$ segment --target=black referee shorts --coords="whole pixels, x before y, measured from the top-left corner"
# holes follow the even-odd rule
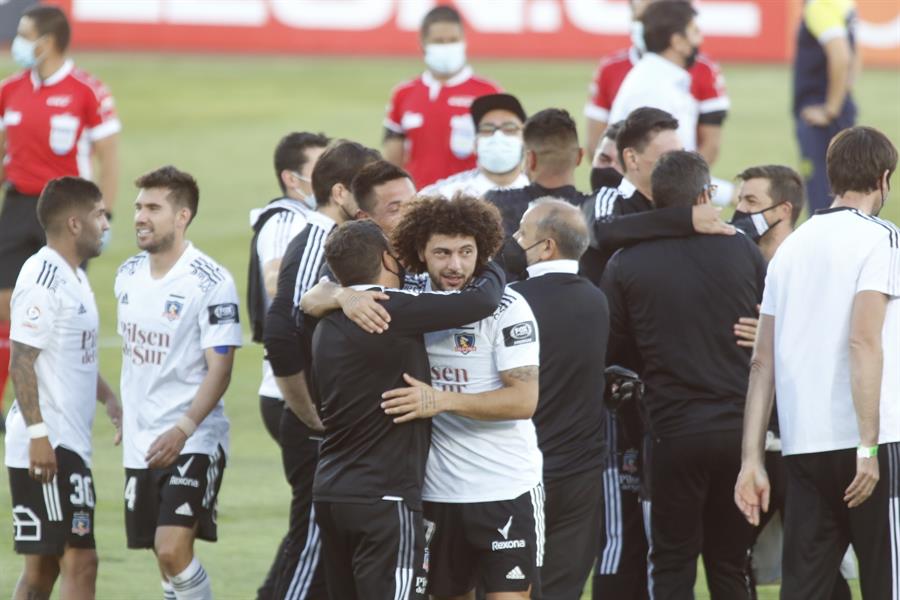
[[[425,536],[421,512],[411,510],[401,500],[377,500],[369,504],[315,501],[315,516],[321,530],[323,559],[330,598],[345,600],[372,599],[417,600],[425,598],[426,582],[424,567]]]
[[[24,262],[46,244],[46,238],[43,230],[38,221],[36,213],[37,196],[28,196],[20,193],[11,186],[7,186],[0,215],[0,289],[13,289],[19,273]]]

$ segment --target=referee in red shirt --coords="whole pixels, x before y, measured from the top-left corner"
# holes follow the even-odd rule
[[[436,181],[476,167],[475,148],[476,131],[470,113],[470,106],[477,97],[498,93],[502,90],[490,81],[474,76],[472,69],[466,62],[466,48],[462,21],[457,9],[442,5],[434,8],[425,15],[420,30],[421,41],[427,70],[419,77],[400,84],[393,90],[384,123],[385,129],[382,153],[387,160],[406,169],[413,178],[417,190]]]
[[[112,97],[102,83],[74,66],[66,54],[70,38],[70,26],[64,13],[55,6],[36,6],[27,10],[19,21],[16,37],[11,48],[12,57],[24,70],[0,82],[0,147],[6,151],[0,166],[0,176],[4,197],[0,220],[0,402],[6,380],[9,361],[9,340],[10,296],[20,269],[25,260],[45,245],[45,238],[36,216],[36,200],[49,180],[64,176],[91,177],[91,154],[95,155],[99,165],[98,183],[108,212],[114,204],[118,171],[117,140],[121,126],[116,114]]]

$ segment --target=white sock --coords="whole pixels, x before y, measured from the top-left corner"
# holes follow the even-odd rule
[[[162,581],[161,584],[164,594],[163,596],[164,600],[176,600],[175,592],[171,584],[167,581]]]
[[[177,600],[212,600],[213,597],[209,577],[195,556],[186,569],[180,573],[170,578],[171,583]]]

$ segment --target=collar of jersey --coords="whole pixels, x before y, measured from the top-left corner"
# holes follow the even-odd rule
[[[577,274],[579,269],[579,264],[577,260],[565,259],[554,260],[538,262],[527,267],[529,278],[532,278],[547,274],[556,273]]]
[[[636,192],[636,187],[624,176],[617,189],[623,198],[630,198]]]
[[[471,66],[467,65],[457,74],[443,83],[434,78],[430,71],[425,71],[421,77],[422,81],[429,89],[429,97],[436,97],[441,87],[451,87],[459,85],[463,83],[472,77],[473,73]]]
[[[327,231],[329,231],[337,225],[335,221],[326,215],[318,211],[313,211],[308,214],[307,219],[307,223],[313,223]]]
[[[631,46],[628,51],[628,57],[631,64],[633,66],[639,62],[642,56],[640,49],[635,46]]]
[[[60,82],[71,73],[74,67],[74,62],[68,58],[58,70],[43,81],[38,77],[36,69],[32,69],[30,75],[33,88],[36,90],[42,87],[52,86]]]
[[[676,81],[686,81],[690,82],[690,75],[688,71],[656,53],[648,52],[641,57],[641,63],[644,63],[656,73]]]

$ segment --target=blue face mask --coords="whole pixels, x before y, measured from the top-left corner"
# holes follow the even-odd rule
[[[11,55],[14,61],[22,67],[27,69],[34,68],[37,64],[37,59],[35,55],[35,49],[36,41],[30,41],[20,36],[16,36],[13,41],[11,47]]]

